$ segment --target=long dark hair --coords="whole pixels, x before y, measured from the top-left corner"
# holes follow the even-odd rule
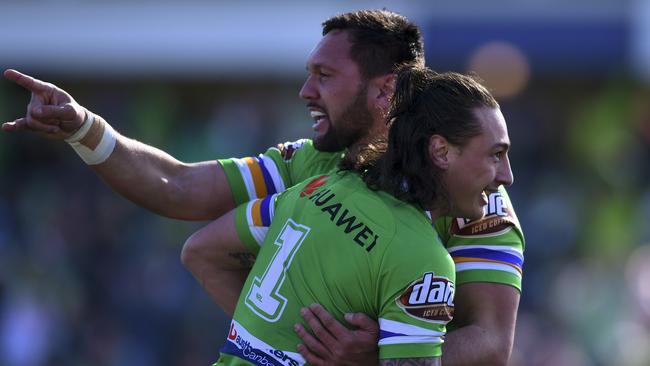
[[[387,120],[390,126],[387,141],[379,141],[366,147],[358,157],[354,169],[361,173],[364,180],[370,188],[385,191],[406,202],[415,203],[428,208],[446,195],[446,190],[442,185],[440,169],[432,162],[429,153],[429,142],[432,135],[440,135],[452,144],[461,147],[465,145],[469,139],[481,134],[481,125],[474,113],[474,109],[482,107],[499,108],[498,104],[488,90],[482,86],[476,77],[452,72],[444,73],[437,73],[424,66],[402,66],[398,71],[395,93],[392,100],[391,109]]]

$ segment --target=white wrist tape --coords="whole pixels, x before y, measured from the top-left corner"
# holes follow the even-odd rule
[[[111,126],[100,117],[86,110],[86,119],[77,132],[65,140],[76,152],[87,165],[95,165],[105,162],[114,150],[116,144],[117,134]]]

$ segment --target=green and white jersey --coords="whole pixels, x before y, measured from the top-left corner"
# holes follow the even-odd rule
[[[296,345],[302,342],[294,331],[294,324],[302,321],[300,309],[313,303],[320,303],[341,323],[346,312],[363,312],[377,320],[380,326],[379,359],[440,356],[445,327],[452,318],[455,273],[453,261],[438,237],[426,212],[403,202],[386,193],[369,190],[356,173],[333,173],[316,177],[281,193],[253,201],[261,220],[271,222],[255,263],[241,293],[226,342],[217,365],[301,365],[306,362],[296,351]]]
[[[489,195],[484,218],[480,220],[473,221],[457,218],[443,217],[435,221],[435,227],[456,265],[457,279],[458,284],[477,282],[488,282],[512,285],[521,291],[524,238],[517,218],[512,205],[504,188],[500,187],[499,191]]]
[[[512,205],[505,189],[501,187],[499,191],[490,195],[485,218],[474,222],[468,222],[464,219],[441,218],[436,221],[435,226],[456,264],[457,274],[457,285],[473,282],[489,282],[510,285],[520,290],[523,264],[524,236]],[[310,140],[302,140],[281,144],[255,157],[221,160],[238,206],[238,216],[247,220],[249,226],[240,226],[239,234],[243,241],[249,243],[258,243],[248,246],[252,252],[256,253],[268,227],[259,214],[253,207],[255,199],[278,193],[314,175],[325,174],[335,168],[341,157],[342,153],[326,153],[317,151]]]
[[[290,187],[316,175],[327,173],[336,166],[342,157],[342,153],[329,153],[321,152],[315,149],[311,140],[303,139],[293,142],[287,142],[268,149],[264,154],[260,154],[256,157],[234,158],[218,161],[223,167],[237,205],[254,199],[281,192]]]

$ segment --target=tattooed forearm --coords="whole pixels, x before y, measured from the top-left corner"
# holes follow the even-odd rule
[[[388,359],[380,360],[380,365],[383,366],[441,366],[441,357],[433,357],[431,358],[412,358]]]
[[[238,260],[240,264],[243,268],[252,268],[253,264],[255,263],[256,257],[254,254],[245,252],[240,252],[238,253],[228,253],[229,256],[233,258]]]

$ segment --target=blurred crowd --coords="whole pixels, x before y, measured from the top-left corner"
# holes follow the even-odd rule
[[[537,78],[533,75],[518,93],[500,98],[513,144],[511,155],[515,182],[509,191],[526,236],[523,290],[511,366],[650,365],[650,107],[650,86],[627,76]],[[45,140],[33,135],[0,133],[0,365],[15,366],[65,365],[207,365],[215,360],[227,331],[228,320],[180,264],[179,255],[184,240],[201,224],[161,218],[116,195],[62,142]],[[253,81],[212,80],[207,82],[137,80],[116,82],[60,79],[55,75],[37,75],[63,86],[82,104],[101,115],[123,134],[160,148],[187,162],[259,153],[279,142],[310,136],[311,120],[297,94],[302,80]],[[8,82],[0,82],[0,120],[9,121],[23,114],[29,95]]]

